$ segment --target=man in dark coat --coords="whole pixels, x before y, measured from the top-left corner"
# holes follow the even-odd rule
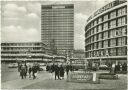
[[[22,71],[21,70],[22,65],[21,62],[18,66],[18,72]]]
[[[37,65],[33,65],[32,70],[33,79],[37,78],[36,77],[36,75],[35,75],[39,69],[39,68]]]
[[[66,65],[66,72],[68,77],[69,69],[70,71],[70,66],[68,65]]]
[[[25,67],[26,71],[25,69],[26,73],[25,71],[25,78],[27,76],[28,68],[28,67],[25,62]]]
[[[49,71],[49,65],[46,66],[46,71]]]
[[[64,68],[61,64],[60,69],[60,78],[61,76],[63,80],[64,78]]]
[[[26,66],[23,64],[21,67],[20,74],[22,79],[26,78]]]
[[[29,78],[31,78],[32,67],[33,66],[29,65],[28,71],[29,75]]]
[[[55,67],[54,62],[51,66],[51,73],[55,71],[54,68]]]
[[[54,66],[55,74],[55,81],[57,76],[59,80],[60,79],[59,74],[59,70],[60,70],[58,66],[58,64]]]
[[[127,64],[125,62],[122,66],[122,71],[127,71]]]

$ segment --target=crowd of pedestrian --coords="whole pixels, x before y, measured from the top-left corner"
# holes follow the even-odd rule
[[[115,73],[123,72],[127,72],[127,64],[125,63],[121,64],[119,62],[116,66],[115,64]]]
[[[28,63],[19,63],[18,66],[18,70],[20,74],[21,79],[25,79],[28,75],[29,78],[31,78],[35,79],[37,77],[37,73],[39,70],[39,64],[37,63],[33,63],[33,65],[32,65]]]
[[[21,79],[26,79],[26,77],[30,78],[35,79],[37,78],[37,74],[40,69],[40,65],[39,64],[35,62],[36,63],[31,64],[24,62],[20,63],[18,63],[18,71],[20,74]],[[65,72],[68,77],[69,71],[72,71],[72,69],[71,65],[67,64],[67,65],[62,64],[64,63],[59,64],[57,63],[53,63],[51,64],[47,64],[46,67],[46,71],[47,71],[53,74],[51,75],[55,77],[55,80],[59,79],[60,80],[64,79],[65,75]]]
[[[69,74],[70,73],[68,72],[73,70],[73,68],[70,64],[66,64],[66,65],[62,63],[54,63],[50,64],[47,64],[46,67],[46,71],[50,72],[51,74],[52,72],[52,77],[53,75],[56,81],[57,79],[60,80],[64,79],[65,76],[65,72],[66,74],[67,78]],[[38,63],[33,63],[33,66],[32,64],[24,63],[19,63],[18,66],[18,70],[20,73],[21,80],[22,79],[24,79],[28,76],[30,78],[36,79],[37,77],[37,72],[39,71],[40,67]],[[121,71],[126,72],[127,70],[127,64],[125,63],[122,64],[118,63],[117,65],[113,64],[112,63],[110,73],[117,73]]]
[[[61,63],[62,64],[54,63],[56,64],[52,63],[54,64],[48,65],[46,67],[46,71],[51,72],[49,73],[54,73],[55,79],[56,81],[57,79],[60,80],[64,79],[65,75],[64,77],[65,73],[66,72],[67,77],[70,70],[71,72],[72,68],[71,70],[71,65],[67,65],[69,64],[65,65]]]

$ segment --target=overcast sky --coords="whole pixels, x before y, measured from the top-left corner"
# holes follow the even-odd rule
[[[70,1],[63,2],[55,1],[57,2],[49,1],[43,1],[41,2],[37,1],[33,1],[29,2],[27,1],[7,2],[2,2],[2,24],[1,37],[1,41],[4,42],[29,42],[41,41],[41,4],[54,4],[73,3],[75,7],[74,8],[74,48],[77,49],[84,49],[84,43],[85,45],[84,38],[84,29],[86,22],[87,18],[96,10],[100,8],[106,4],[114,0],[87,0],[85,1],[76,1],[68,2]]]

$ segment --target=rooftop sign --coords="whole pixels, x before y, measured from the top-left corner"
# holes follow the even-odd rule
[[[127,1],[125,0],[123,1],[114,1],[110,3],[99,9],[92,15],[87,19],[87,23],[89,21],[96,16],[101,13],[113,7],[123,3]]]
[[[52,6],[52,8],[65,8],[65,6]]]

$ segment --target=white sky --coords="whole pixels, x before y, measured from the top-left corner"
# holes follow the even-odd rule
[[[52,4],[69,3],[73,3],[75,7],[74,10],[74,48],[77,49],[84,49],[84,29],[86,22],[87,18],[96,10],[100,8],[106,4],[114,0],[91,0],[71,1],[65,0],[65,2],[55,1],[57,2],[49,1],[41,1],[41,2],[36,0],[34,1],[29,2],[25,0],[24,2],[22,1],[10,1],[2,2],[2,9],[1,13],[2,17],[2,21],[1,40],[3,42],[28,42],[41,41],[41,16],[40,18],[41,12],[41,4]]]

